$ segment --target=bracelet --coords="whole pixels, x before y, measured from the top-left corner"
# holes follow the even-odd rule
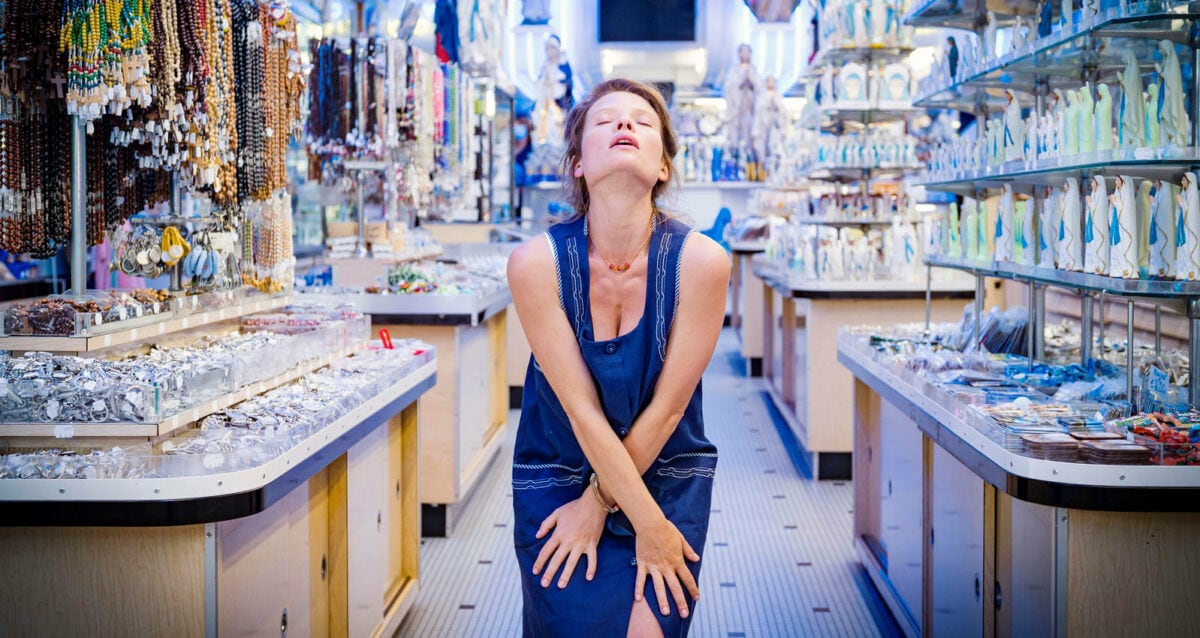
[[[596,499],[602,507],[608,514],[612,514],[618,512],[620,508],[618,504],[609,505],[601,494],[597,474],[593,472],[590,477],[590,484]]]

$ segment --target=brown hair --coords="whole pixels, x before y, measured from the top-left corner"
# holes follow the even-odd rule
[[[573,218],[587,214],[590,203],[590,198],[584,177],[575,177],[573,169],[581,154],[586,117],[591,107],[605,95],[618,92],[627,92],[641,97],[649,103],[661,122],[661,134],[663,149],[663,161],[668,165],[668,177],[666,182],[657,182],[652,189],[652,204],[656,213],[661,213],[658,206],[658,199],[675,181],[675,171],[672,160],[678,150],[678,141],[670,120],[665,101],[658,90],[646,84],[630,79],[614,78],[595,86],[583,101],[574,106],[566,118],[564,128],[564,139],[566,147],[560,166],[565,198],[575,211]]]

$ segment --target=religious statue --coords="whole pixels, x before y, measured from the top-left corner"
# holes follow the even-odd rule
[[[1026,44],[1026,30],[1022,16],[1017,15],[1011,31],[1012,37],[1012,51],[1022,49]]]
[[[977,206],[974,199],[965,196],[963,203],[962,218],[961,222],[962,226],[960,235],[963,246],[964,257],[971,262],[979,259],[979,240],[978,226],[979,222]]]
[[[1104,176],[1096,175],[1091,178],[1091,192],[1087,198],[1086,217],[1084,227],[1085,257],[1085,272],[1100,275],[1107,275],[1111,248],[1109,243],[1110,203],[1108,198],[1106,182]]]
[[[854,46],[860,48],[868,48],[870,41],[870,37],[868,19],[868,4],[867,0],[852,0],[852,7],[851,9],[853,25],[851,33],[853,40]]]
[[[823,69],[820,80],[820,100],[822,105],[831,106],[836,102],[836,96],[834,90],[834,85],[833,72],[832,68],[827,66]]]
[[[1041,218],[1038,226],[1039,244],[1038,266],[1044,268],[1054,268],[1056,264],[1057,252],[1057,240],[1062,212],[1062,203],[1058,191],[1052,187],[1046,187],[1046,194],[1041,207]]]
[[[1085,85],[1079,92],[1079,124],[1078,133],[1080,153],[1092,153],[1095,149],[1096,144],[1095,129],[1095,106],[1090,85]]]
[[[998,25],[996,17],[994,12],[989,10],[986,15],[986,19],[982,44],[982,51],[979,59],[980,63],[984,63],[996,56],[996,34]]]
[[[998,262],[1014,262],[1015,240],[1015,199],[1011,184],[1002,185],[994,236],[994,260]]]
[[[1146,116],[1144,110],[1144,100],[1141,74],[1136,55],[1131,49],[1124,49],[1123,56],[1124,68],[1120,74],[1120,80],[1122,93],[1120,107],[1120,128],[1121,148],[1136,148],[1142,146],[1145,140],[1145,132]]]
[[[1071,24],[1073,21],[1073,14],[1074,10],[1073,5],[1073,0],[1061,0],[1060,15],[1060,20],[1064,27]]]
[[[545,42],[546,57],[538,78],[538,95],[534,116],[538,144],[555,143],[562,138],[563,115],[574,105],[572,90],[572,72],[559,38],[555,35],[550,35]]]
[[[726,102],[726,141],[731,148],[738,149],[752,145],[755,107],[760,89],[760,76],[751,62],[752,51],[750,45],[742,43],[737,49],[738,63],[728,71],[724,84],[724,95]]]
[[[1175,245],[1176,255],[1175,278],[1179,280],[1200,280],[1200,193],[1197,189],[1197,178],[1195,172],[1186,172],[1183,177],[1178,202],[1175,233]]]
[[[1154,277],[1174,279],[1176,262],[1175,240],[1176,226],[1175,208],[1179,194],[1176,185],[1157,179],[1154,192],[1151,210],[1151,222],[1149,232],[1149,274]]]
[[[1063,192],[1060,197],[1060,214],[1056,259],[1058,268],[1066,270],[1079,271],[1083,269],[1083,249],[1080,242],[1081,218],[1081,194],[1078,178],[1071,177],[1065,180]]]
[[[1158,42],[1163,62],[1155,64],[1162,86],[1162,103],[1161,114],[1163,144],[1173,146],[1187,146],[1188,136],[1188,118],[1185,108],[1185,97],[1180,66],[1174,43],[1168,40]]]
[[[1063,89],[1054,89],[1051,94],[1052,104],[1050,109],[1053,119],[1053,139],[1048,152],[1056,156],[1066,155],[1067,107],[1067,100]]]
[[[1014,219],[1015,223],[1014,238],[1014,251],[1015,261],[1023,265],[1031,266],[1035,265],[1036,253],[1034,241],[1034,220],[1033,209],[1029,200],[1019,200],[1014,203]]]
[[[787,134],[788,120],[781,93],[777,90],[775,77],[769,75],[764,81],[764,89],[758,99],[755,108],[753,135],[753,147],[759,158],[765,161],[780,154]]]
[[[1094,116],[1095,124],[1096,151],[1110,151],[1113,147],[1113,128],[1112,124],[1113,112],[1113,102],[1107,83],[1100,83],[1097,87],[1097,93],[1098,97],[1095,106]],[[1140,98],[1134,101],[1140,103]]]
[[[1025,122],[1021,115],[1021,107],[1019,102],[1012,91],[1005,91],[1008,103],[1005,109],[1003,125],[1003,139],[1004,161],[1011,161],[1023,159],[1026,133],[1025,132]]]
[[[946,38],[946,58],[949,75],[949,79],[953,81],[957,80],[959,58],[959,54],[957,44],[955,38],[951,36]]]
[[[1108,239],[1110,248],[1108,275],[1121,278],[1138,278],[1137,219],[1136,191],[1131,177],[1119,175],[1115,179],[1114,191],[1110,196],[1110,214]]]
[[[1080,0],[1081,14],[1081,20],[1086,21],[1095,17],[1099,11],[1100,0]]]
[[[548,24],[551,18],[550,5],[550,0],[523,0],[522,9],[523,25],[543,25]]]
[[[1039,15],[1037,25],[1037,33],[1039,38],[1043,38],[1050,35],[1052,27],[1052,21],[1053,5],[1052,0],[1040,0],[1039,11]]]
[[[1155,81],[1147,86],[1145,105],[1145,146],[1156,149],[1161,146],[1161,121],[1159,107],[1160,84]]]
[[[876,95],[878,102],[883,103],[892,102],[911,103],[910,86],[910,72],[908,66],[902,63],[892,63],[882,67],[880,71],[880,90]]]
[[[884,0],[870,0],[869,8],[870,44],[874,46],[880,46],[884,45],[887,38],[892,16],[894,10],[889,3]]]
[[[945,226],[946,230],[946,245],[944,253],[949,258],[960,258],[962,255],[962,245],[960,231],[959,211],[957,202],[951,202],[949,216]]]
[[[1152,224],[1153,204],[1153,185],[1151,180],[1144,180],[1139,183],[1136,196],[1137,204],[1136,221],[1138,278],[1145,278],[1149,271],[1149,231]]]
[[[1079,153],[1080,107],[1079,98],[1080,90],[1067,91],[1067,105],[1065,111],[1065,123],[1061,143],[1062,155],[1074,155]]]
[[[849,62],[842,67],[838,74],[838,102],[847,105],[868,105],[867,85],[867,73],[865,65],[855,62]]]

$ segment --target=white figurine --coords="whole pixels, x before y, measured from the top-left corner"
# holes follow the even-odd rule
[[[838,73],[838,103],[844,105],[868,105],[867,84],[867,74],[866,67],[859,63],[851,62],[845,64]]]
[[[908,66],[902,63],[893,63],[882,67],[880,84],[881,90],[878,94],[880,102],[900,102],[908,104],[912,98],[909,92],[910,82],[910,72]]]
[[[1097,87],[1097,99],[1095,103],[1094,112],[1096,150],[1107,152],[1113,148],[1113,128],[1112,124],[1113,114],[1113,101],[1107,83],[1100,83]]]
[[[1175,278],[1179,280],[1200,280],[1200,193],[1197,189],[1196,173],[1188,172],[1184,174],[1178,199],[1178,210],[1176,218],[1175,241],[1176,259]]]
[[[1156,149],[1161,146],[1161,120],[1159,110],[1159,103],[1160,85],[1155,82],[1148,85],[1145,104],[1145,146]]]
[[[1014,219],[1015,223],[1014,240],[1014,250],[1016,261],[1022,265],[1033,266],[1036,262],[1036,241],[1034,223],[1034,211],[1029,199],[1014,202]]]
[[[1152,204],[1150,229],[1149,234],[1149,274],[1156,277],[1174,278],[1176,254],[1175,247],[1176,202],[1178,197],[1178,190],[1176,186],[1168,182],[1157,180]]]
[[[1125,49],[1123,53],[1124,68],[1120,75],[1121,88],[1122,92],[1120,110],[1121,148],[1135,148],[1141,146],[1145,139],[1145,131],[1146,117],[1144,110],[1145,103],[1143,95],[1141,74],[1136,55],[1131,49]]]
[[[1067,93],[1067,106],[1065,110],[1065,123],[1062,142],[1063,155],[1074,155],[1079,153],[1079,134],[1080,116],[1079,91],[1073,90]]]
[[[1012,50],[1015,51],[1024,47],[1027,42],[1027,34],[1022,16],[1018,15],[1015,18],[1015,23],[1012,29]]]
[[[871,0],[869,8],[870,44],[874,46],[881,46],[885,44],[888,29],[891,19],[891,8],[885,0]]]
[[[1098,13],[1100,0],[1081,0],[1081,21],[1086,21],[1095,17]]]
[[[1060,156],[1065,154],[1067,117],[1067,99],[1062,89],[1054,89],[1052,94],[1053,100],[1052,113],[1054,120],[1054,130],[1052,143],[1048,149],[1047,153],[1053,156]]]
[[[752,142],[752,135],[755,105],[760,91],[760,78],[758,72],[751,62],[752,51],[750,45],[742,43],[737,49],[738,63],[728,70],[724,85],[724,94],[727,105],[725,134],[727,145],[735,150],[749,147]]]
[[[996,33],[998,25],[994,12],[989,10],[986,15],[982,48],[979,61],[982,65],[996,56]]]
[[[765,78],[764,89],[759,96],[755,105],[754,118],[752,131],[753,147],[759,158],[764,162],[781,154],[788,129],[789,119],[785,109],[781,92],[776,90],[776,82],[773,76]]]
[[[1065,180],[1064,189],[1060,197],[1061,207],[1057,247],[1057,267],[1066,270],[1079,271],[1083,270],[1083,249],[1080,238],[1082,224],[1081,215],[1081,195],[1079,183],[1077,178],[1072,177]]]
[[[1078,132],[1080,153],[1090,153],[1094,151],[1096,146],[1095,129],[1095,107],[1090,86],[1086,86],[1079,90],[1079,127]]]
[[[1126,278],[1138,278],[1137,208],[1136,193],[1132,179],[1128,176],[1118,175],[1115,179],[1114,191],[1110,196],[1110,214],[1108,233],[1110,249],[1108,274],[1113,277]]]
[[[1151,180],[1144,180],[1139,183],[1136,196],[1137,206],[1136,226],[1137,230],[1137,256],[1138,278],[1144,278],[1149,271],[1149,232],[1153,222],[1152,216],[1154,188]]]
[[[962,255],[959,212],[957,202],[953,202],[950,206],[949,216],[945,225],[944,225],[946,237],[943,254],[950,258],[960,258]]]
[[[1011,185],[1005,183],[1001,189],[1001,194],[998,209],[994,238],[994,260],[998,262],[1014,262],[1015,238],[1015,199]]]
[[[1039,125],[1039,117],[1035,110],[1031,109],[1030,116],[1024,120],[1025,139],[1023,144],[1022,155],[1026,162],[1031,162],[1038,157],[1042,134]]]
[[[1005,91],[1008,103],[1005,109],[1003,127],[1003,153],[1004,161],[1011,161],[1023,159],[1025,140],[1025,123],[1021,115],[1021,106],[1014,94],[1010,91]]]
[[[1060,15],[1060,20],[1064,27],[1072,23],[1073,19],[1073,0],[1061,0]]]
[[[1039,226],[1039,245],[1038,266],[1044,268],[1054,268],[1056,264],[1057,252],[1057,240],[1062,212],[1061,207],[1062,203],[1058,191],[1052,187],[1047,189],[1045,198],[1040,209],[1041,215]]]
[[[1161,112],[1163,145],[1187,146],[1188,134],[1188,119],[1185,109],[1185,97],[1179,61],[1173,41],[1163,40],[1158,45],[1163,58],[1161,64],[1156,64],[1162,87],[1163,103]]]
[[[1093,274],[1108,275],[1109,257],[1111,253],[1108,235],[1108,225],[1110,221],[1110,206],[1105,179],[1097,175],[1091,179],[1091,192],[1087,198],[1086,218],[1084,225],[1085,259],[1085,272]]]
[[[825,106],[831,106],[835,104],[836,100],[836,96],[834,90],[834,76],[832,68],[827,66],[822,72],[820,82],[821,104]]]
[[[961,231],[960,235],[963,246],[963,252],[966,259],[974,262],[979,257],[978,226],[978,215],[976,201],[971,198],[964,198],[961,220]]]
[[[852,8],[853,22],[853,30],[854,46],[860,48],[865,48],[869,46],[870,40],[868,17],[868,4],[867,0],[855,0]]]
[[[985,202],[981,201],[977,201],[977,235],[976,239],[977,243],[977,260],[986,262],[991,254],[990,250],[989,237],[992,233],[992,228],[990,224],[989,213]]]

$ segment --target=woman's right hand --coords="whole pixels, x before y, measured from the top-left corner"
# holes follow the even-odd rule
[[[693,600],[698,600],[700,591],[693,575],[687,566],[685,560],[696,562],[701,558],[674,525],[665,517],[659,522],[647,530],[638,529],[636,535],[637,575],[635,581],[634,599],[639,602],[643,599],[647,576],[652,580],[663,616],[670,614],[667,591],[673,596],[682,618],[687,618],[690,612],[686,593]]]

